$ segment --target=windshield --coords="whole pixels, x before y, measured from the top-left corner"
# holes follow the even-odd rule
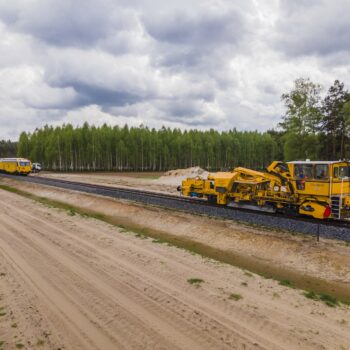
[[[28,161],[23,161],[19,162],[19,165],[22,166],[29,166],[30,164],[30,162]]]

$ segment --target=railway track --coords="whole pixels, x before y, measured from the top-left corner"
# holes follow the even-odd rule
[[[150,205],[154,205],[187,212],[234,220],[250,224],[263,226],[274,229],[280,229],[292,232],[297,232],[320,237],[339,239],[350,242],[350,223],[346,222],[332,221],[321,221],[309,218],[291,217],[279,214],[275,214],[244,209],[225,207],[210,203],[202,199],[196,199],[168,194],[141,190],[99,185],[34,176],[22,177],[15,177],[10,175],[0,174],[0,177],[14,179],[19,181],[39,184],[110,197],[114,198],[130,200]]]

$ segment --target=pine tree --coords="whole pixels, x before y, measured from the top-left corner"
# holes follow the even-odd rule
[[[328,159],[340,159],[345,157],[345,143],[348,136],[346,126],[346,120],[345,113],[343,108],[346,102],[350,101],[350,95],[349,91],[344,89],[344,84],[335,79],[334,84],[329,88],[328,93],[323,102],[322,110],[324,115],[322,121],[322,130],[325,135],[325,139],[323,143],[324,147],[324,152]]]

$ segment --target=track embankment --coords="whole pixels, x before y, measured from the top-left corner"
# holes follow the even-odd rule
[[[166,208],[185,211],[192,213],[233,220],[254,225],[258,225],[276,229],[285,230],[291,232],[296,232],[326,238],[338,239],[350,242],[350,222],[329,221],[329,222],[308,218],[296,218],[250,210],[236,209],[218,205],[211,204],[204,200],[195,199],[162,193],[122,187],[113,187],[65,180],[59,179],[34,176],[17,177],[16,180],[25,182],[41,184],[59,188],[62,188],[109,197],[129,200],[147,204],[160,206]],[[12,176],[0,174],[0,177],[7,178],[14,178]]]
[[[5,350],[14,348],[71,349],[251,349],[346,349],[350,343],[349,310],[346,306],[328,307],[322,302],[306,299],[300,291],[280,285],[273,281],[228,265],[194,255],[143,236],[93,219],[45,206],[7,191],[0,190],[0,282],[1,305],[0,328],[0,340]],[[86,196],[78,199],[88,201],[93,199]]]

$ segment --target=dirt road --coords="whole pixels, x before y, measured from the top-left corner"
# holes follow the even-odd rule
[[[267,280],[234,267],[201,257],[179,249],[161,244],[96,220],[75,215],[70,216],[65,212],[38,204],[31,200],[0,190],[0,339],[3,349],[23,348],[34,349],[184,349],[348,349],[350,344],[349,309],[343,305],[333,309],[319,302],[306,299],[299,291],[278,285],[275,281]]]

